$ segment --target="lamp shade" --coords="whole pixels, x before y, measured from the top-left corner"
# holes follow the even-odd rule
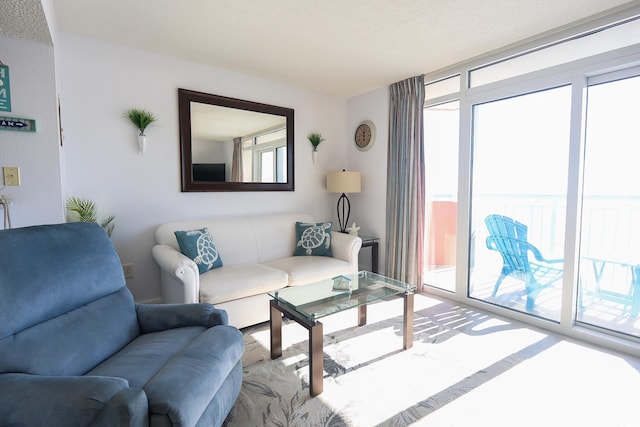
[[[331,193],[359,193],[361,190],[361,176],[360,172],[336,171],[338,172],[331,172],[327,174],[327,191]]]

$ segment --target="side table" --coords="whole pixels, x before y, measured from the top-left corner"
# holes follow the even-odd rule
[[[371,247],[371,271],[374,273],[378,273],[378,253],[379,237],[363,234],[358,235],[362,240],[362,246],[363,248],[367,247]]]

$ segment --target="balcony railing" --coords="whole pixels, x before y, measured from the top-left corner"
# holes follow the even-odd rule
[[[640,291],[635,296],[633,284],[640,285],[640,269],[634,270],[634,266],[640,263],[640,197],[590,196],[583,199],[581,240],[580,245],[580,287],[578,321],[640,337],[640,327],[636,328]],[[488,299],[501,267],[496,266],[496,254],[488,250],[484,243],[488,234],[484,221],[487,215],[497,213],[511,217],[528,226],[528,240],[540,249],[547,258],[564,258],[566,203],[565,196],[549,195],[522,196],[516,195],[473,195],[473,222],[470,253],[476,276],[487,279],[474,282],[474,298]],[[453,267],[455,263],[455,245],[434,245],[432,241],[426,252],[427,283],[446,289],[453,290],[454,272],[452,268],[446,273],[445,265]],[[539,309],[541,313],[559,310],[562,281],[555,291],[549,292],[547,297],[539,299]],[[439,229],[451,229],[451,216],[443,216],[439,219],[433,217],[430,225],[431,233]],[[436,212],[438,203],[448,202],[447,212],[452,213],[451,201],[441,198],[432,204],[431,212]],[[434,251],[453,251],[453,254],[433,254]],[[513,283],[513,289],[523,288],[523,284]],[[515,300],[511,306],[519,310]],[[450,231],[445,239],[452,240]],[[603,273],[598,277],[598,265]],[[634,298],[637,305],[632,309]],[[593,260],[602,261],[595,265]],[[455,228],[452,232],[455,242]]]

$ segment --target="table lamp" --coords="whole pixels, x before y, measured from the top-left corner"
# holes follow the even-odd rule
[[[346,193],[359,193],[361,190],[361,176],[359,172],[348,172],[344,170],[342,171],[331,172],[327,174],[327,190],[331,193],[342,193],[338,200],[337,209],[338,220],[341,232],[345,234],[350,214],[350,203]]]

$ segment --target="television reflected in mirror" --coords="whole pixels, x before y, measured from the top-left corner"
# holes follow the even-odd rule
[[[179,88],[179,106],[182,191],[294,191],[293,141],[293,109],[203,93]]]
[[[227,181],[226,174],[225,175],[226,163],[193,163],[192,165],[193,181],[218,182],[223,182]]]

